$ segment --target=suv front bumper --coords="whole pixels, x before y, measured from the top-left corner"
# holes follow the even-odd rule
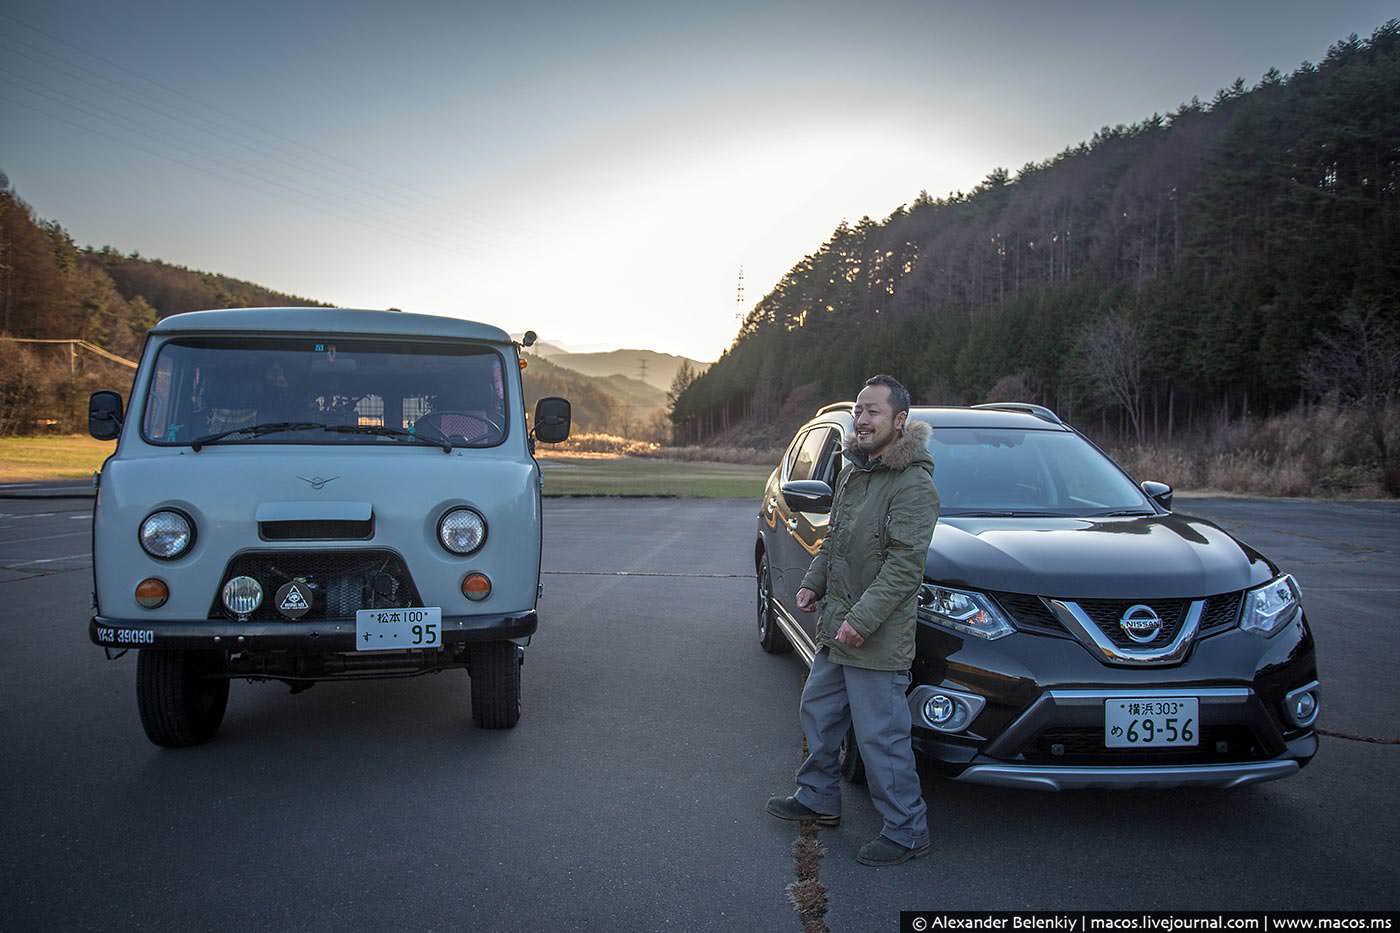
[[[356,651],[356,619],[319,619],[312,622],[259,622],[241,623],[225,620],[137,621],[96,616],[90,621],[89,636],[93,643],[107,648],[126,649],[262,651],[274,650],[320,654]],[[468,642],[497,641],[530,636],[537,630],[537,612],[499,615],[442,616],[442,646]]]

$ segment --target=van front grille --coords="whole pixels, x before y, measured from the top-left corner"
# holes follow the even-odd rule
[[[290,621],[277,608],[277,591],[285,584],[299,580],[311,594],[311,608],[296,621],[352,618],[359,609],[400,608],[424,605],[402,557],[389,550],[276,550],[246,552],[235,556],[230,562],[214,595],[209,614],[210,619],[235,618],[222,604],[222,588],[227,581],[240,575],[255,578],[263,588],[263,602],[248,618],[266,621]]]

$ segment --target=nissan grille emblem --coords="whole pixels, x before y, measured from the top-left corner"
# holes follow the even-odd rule
[[[308,483],[314,490],[319,490],[329,483],[340,477],[334,476],[327,478],[323,478],[319,476],[309,477],[299,476],[296,478]]]
[[[1156,639],[1162,628],[1162,620],[1151,607],[1143,604],[1137,604],[1128,608],[1121,617],[1119,624],[1128,637],[1137,643],[1146,644]]]

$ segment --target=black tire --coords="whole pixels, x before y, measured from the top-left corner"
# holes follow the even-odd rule
[[[854,785],[866,785],[866,776],[863,761],[859,752],[853,727],[848,727],[848,731],[839,753],[839,764],[842,777]]]
[[[522,653],[513,642],[486,642],[471,646],[469,668],[471,686],[471,714],[475,727],[485,729],[509,729],[516,725],[520,717],[520,706]]]
[[[137,696],[141,723],[150,741],[158,746],[170,748],[188,747],[205,743],[218,731],[225,713],[229,692],[229,679],[220,676],[225,658],[221,652],[142,650],[138,654],[137,673]]]
[[[764,651],[770,653],[786,653],[792,651],[792,646],[777,623],[771,603],[772,597],[771,577],[767,556],[765,552],[760,559],[757,575],[757,594],[756,605],[759,642]]]

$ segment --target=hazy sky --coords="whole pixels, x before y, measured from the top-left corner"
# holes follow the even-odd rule
[[[843,219],[881,218],[925,189],[935,195],[972,187],[995,166],[1016,169],[1086,139],[1103,124],[1130,123],[1275,66],[1286,73],[1353,31],[1365,36],[1397,11],[1392,1],[1225,2],[707,3],[503,3],[91,2],[0,0],[0,168],[41,217],[61,222],[80,244],[105,245],[348,306],[401,308],[484,320],[580,348],[645,347],[713,360],[736,333],[736,276],[744,268],[747,310]]]

